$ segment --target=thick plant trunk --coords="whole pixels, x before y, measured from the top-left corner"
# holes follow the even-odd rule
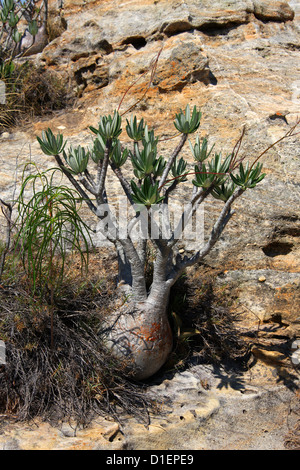
[[[160,253],[157,257],[157,261],[155,264],[153,282],[149,293],[146,288],[145,275],[145,252],[146,244],[141,242],[138,251],[134,249],[130,240],[123,240],[116,243],[119,262],[119,292],[124,303],[122,307],[116,307],[116,311],[105,320],[103,331],[105,343],[115,357],[128,364],[130,376],[136,380],[143,380],[152,376],[163,366],[171,352],[173,344],[172,331],[168,319],[167,310],[169,299],[170,287],[165,278],[165,265],[167,261]]]
[[[130,301],[111,317],[105,326],[105,340],[107,345],[115,357],[121,360],[125,360],[128,365],[130,376],[136,380],[143,380],[149,378],[154,374],[163,366],[171,352],[173,344],[171,327],[170,327],[167,314],[168,295],[166,291],[164,298],[154,301],[151,295],[144,301],[138,302]]]

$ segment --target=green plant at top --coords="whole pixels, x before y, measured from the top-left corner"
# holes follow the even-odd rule
[[[208,151],[208,141],[205,137],[200,144],[200,141],[199,136],[197,135],[195,140],[195,144],[193,146],[190,140],[189,141],[189,145],[192,153],[195,160],[199,162],[202,162],[209,157],[214,147],[214,144]]]
[[[92,194],[97,197],[97,201],[103,201],[102,194],[108,166],[111,165],[118,177],[127,195],[132,202],[149,207],[164,200],[164,191],[170,192],[181,182],[187,181],[187,176],[192,173],[187,171],[187,162],[182,158],[177,158],[186,140],[188,134],[196,133],[200,125],[201,112],[195,107],[191,111],[188,104],[184,110],[177,113],[174,122],[174,127],[182,133],[182,139],[167,162],[163,156],[158,156],[158,147],[159,139],[143,120],[138,122],[136,116],[132,116],[127,122],[126,129],[127,134],[133,141],[133,150],[120,143],[119,137],[122,132],[122,118],[116,110],[113,115],[103,116],[99,119],[98,129],[90,125],[90,129],[95,136],[92,146],[86,149],[79,145],[76,149],[72,146],[66,152],[62,134],[54,135],[51,129],[42,132],[42,137],[36,137],[44,153],[55,157],[59,165],[96,214],[97,208],[84,190],[72,176],[81,175],[81,184]],[[238,185],[242,191],[253,187],[264,178],[265,174],[261,173],[262,165],[258,164],[253,168],[241,161],[239,165],[239,174],[233,174],[237,166],[233,164],[234,154],[229,154],[223,161],[221,153],[216,153],[212,156],[213,146],[209,148],[207,139],[200,140],[197,134],[194,145],[189,140],[189,145],[195,161],[192,184],[196,187],[209,192],[213,197],[226,202],[233,194],[235,189]],[[137,180],[126,181],[122,173],[121,169],[129,159],[132,164],[133,173]],[[90,161],[95,162],[97,174],[95,178],[91,177],[88,167]],[[59,155],[64,154],[65,166]],[[174,177],[168,179],[169,171]]]
[[[138,215],[142,214],[141,205],[148,209],[148,216],[156,211],[150,211],[151,206],[158,206],[158,211],[163,211],[163,203],[169,204],[169,197],[178,185],[190,181],[194,187],[188,208],[182,215],[177,228],[172,231],[169,238],[160,242],[161,233],[152,241],[159,250],[171,259],[170,250],[174,249],[191,216],[209,196],[223,203],[223,207],[205,246],[194,254],[184,259],[178,257],[169,265],[165,262],[160,272],[166,271],[163,282],[174,283],[184,268],[203,258],[213,247],[233,214],[231,207],[235,200],[247,190],[254,188],[266,176],[262,171],[262,164],[258,163],[259,155],[251,166],[244,158],[238,158],[240,140],[233,150],[223,158],[221,152],[213,152],[214,146],[209,146],[207,138],[200,139],[197,134],[194,144],[189,140],[189,146],[195,162],[191,169],[184,157],[178,157],[189,136],[200,128],[201,113],[194,105],[192,112],[188,104],[184,111],[180,110],[175,117],[174,126],[181,134],[180,140],[168,157],[159,155],[158,150],[160,140],[142,118],[139,122],[135,115],[126,120],[125,130],[132,143],[121,143],[122,118],[118,111],[100,118],[98,127],[89,126],[92,133],[92,145],[85,149],[80,146],[70,148],[69,153],[65,149],[65,143],[62,134],[55,136],[50,129],[42,133],[42,137],[37,138],[45,155],[53,155],[58,165],[79,193],[82,199],[98,218],[100,232],[119,248],[121,244],[126,252],[131,243],[130,231],[136,222]],[[128,221],[128,238],[118,238],[119,230],[118,222],[110,208],[108,192],[107,174],[109,166],[115,174],[135,214],[132,221]],[[133,255],[135,248],[131,248],[128,255],[140,289],[135,289],[134,295],[138,297],[142,291],[144,296],[144,270],[136,267],[145,258],[139,254]],[[294,128],[278,141],[293,135]],[[276,143],[264,150],[262,155]],[[100,210],[105,203],[105,212]]]
[[[199,127],[202,113],[198,111],[196,106],[194,106],[192,113],[191,115],[191,113],[189,105],[187,105],[185,111],[180,110],[180,113],[176,114],[174,124],[176,128],[180,133],[187,134],[191,134],[195,132]]]
[[[139,205],[142,205],[149,209],[153,205],[157,204],[163,200],[163,196],[159,196],[158,185],[158,181],[153,185],[149,177],[146,177],[143,181],[142,185],[139,187],[132,179],[131,183],[132,191],[133,191],[132,198],[135,203]]]
[[[38,32],[38,22],[43,12],[44,20],[47,20],[47,10],[48,12],[47,0],[44,0],[43,4],[41,8],[33,7],[31,0],[17,1],[19,0],[2,0],[0,6],[0,37],[1,45],[0,58],[3,60],[10,60],[14,57],[23,53],[19,50],[22,37],[22,31],[19,31],[18,26],[25,20],[27,24],[27,28],[33,39],[33,41]]]
[[[209,163],[208,161],[208,166],[206,167],[205,163],[195,165],[195,179],[193,180],[193,184],[198,187],[201,187],[207,189],[211,186],[216,187],[222,184],[227,177],[232,157],[231,155],[227,156],[223,162],[221,154],[215,154],[215,155]]]
[[[40,145],[43,152],[47,155],[55,155],[62,153],[66,144],[63,143],[63,135],[59,133],[56,137],[53,133],[52,131],[49,127],[47,131],[42,131],[42,133],[41,138],[37,137],[37,139]]]
[[[61,285],[64,274],[67,251],[79,253],[82,267],[88,267],[88,255],[90,240],[90,230],[81,218],[78,211],[81,200],[77,192],[73,189],[61,184],[62,171],[58,169],[51,169],[41,172],[33,163],[25,166],[20,194],[18,200],[18,211],[16,245],[28,278],[29,284],[33,295],[45,298],[50,294],[49,306],[51,317],[51,343],[53,347],[53,322],[55,294]],[[25,176],[29,170],[30,174]]]
[[[171,168],[171,171],[174,178],[177,182],[183,182],[187,181],[186,173],[187,163],[183,158],[178,159],[180,160],[176,159],[175,160]]]
[[[70,171],[74,174],[77,175],[81,173],[84,173],[87,168],[88,163],[90,155],[89,151],[87,149],[87,151],[81,146],[76,147],[78,148],[73,148],[71,145],[70,147],[67,154],[64,150],[63,153],[64,157],[67,164],[70,168],[68,168],[68,171]]]
[[[116,167],[114,168],[119,168],[123,166],[126,162],[129,155],[129,150],[125,148],[126,149],[122,149],[121,144],[119,140],[116,140],[114,143],[111,154],[111,158],[112,164]]]
[[[115,111],[113,116],[110,115],[101,117],[99,123],[98,129],[94,128],[95,127],[90,126],[91,131],[100,136],[103,140],[105,144],[108,140],[116,139],[120,135],[122,131],[121,126],[121,117],[117,111]]]
[[[265,176],[258,160],[274,143],[258,156],[251,165],[238,156],[240,140],[231,153],[223,158],[221,152],[213,152],[213,147],[209,147],[207,139],[200,140],[196,135],[194,146],[190,141],[190,147],[195,163],[191,166],[180,154],[188,138],[200,128],[201,113],[195,106],[192,111],[188,105],[177,113],[174,120],[174,126],[180,133],[179,141],[169,154],[160,155],[159,150],[160,139],[144,121],[132,116],[125,127],[127,135],[126,142],[121,142],[122,118],[118,111],[111,115],[100,117],[98,128],[90,126],[92,143],[85,151],[79,146],[67,155],[64,149],[65,145],[62,135],[55,136],[49,129],[38,139],[44,154],[53,155],[58,165],[97,219],[97,232],[115,246],[119,262],[118,278],[124,302],[120,308],[120,321],[121,337],[126,339],[133,362],[139,362],[141,347],[135,348],[135,341],[146,342],[145,350],[154,348],[151,337],[146,339],[143,330],[143,325],[137,326],[137,334],[128,332],[122,322],[127,323],[131,312],[135,314],[134,321],[145,321],[147,330],[150,323],[156,324],[158,317],[162,326],[166,319],[167,307],[171,288],[187,268],[201,262],[211,251],[223,233],[234,212],[232,208],[235,201],[247,191],[253,189]],[[209,197],[215,200],[217,214],[211,228],[204,241],[200,240],[194,251],[181,253],[179,243],[193,216],[199,208]],[[184,209],[172,213],[172,197],[176,188],[183,184],[190,184],[192,191],[186,191],[183,199]],[[113,172],[126,196],[128,205],[122,214],[123,205],[116,208],[115,190],[108,175],[109,169]],[[157,370],[162,365],[163,355],[154,364],[144,356],[142,377],[148,377],[149,371]],[[165,357],[170,353],[171,339],[167,330],[160,326],[163,337],[160,351]],[[147,254],[150,243],[155,252],[151,271],[147,263]],[[278,141],[293,135],[294,127]],[[138,230],[138,239],[134,238],[135,226]],[[187,331],[188,336],[196,331]],[[111,343],[118,344],[118,338]]]
[[[146,125],[145,133],[142,140],[142,144],[143,148],[141,150],[137,142],[134,143],[134,152],[130,152],[131,156],[131,161],[134,169],[134,173],[137,178],[141,180],[152,174],[155,179],[160,176],[161,176],[165,166],[165,162],[162,156],[157,157],[157,139],[155,139],[153,131],[149,132]]]

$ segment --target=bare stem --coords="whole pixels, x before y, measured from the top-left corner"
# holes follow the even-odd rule
[[[183,147],[187,139],[187,134],[182,134],[180,141],[174,150],[170,158],[167,163],[161,178],[159,190],[164,186],[167,180],[168,175],[173,164],[176,158],[179,154]]]
[[[12,208],[11,204],[5,202],[1,199],[0,198],[0,203],[3,215],[5,216],[6,220],[6,235],[5,246],[1,255],[0,264],[0,280],[1,280],[4,269],[5,262],[6,256],[9,250],[10,246],[11,235],[12,221]]]
[[[207,242],[202,249],[199,249],[193,256],[189,257],[185,256],[184,259],[177,260],[176,265],[172,269],[168,277],[168,281],[172,286],[181,274],[187,267],[191,266],[200,261],[211,251],[216,242],[217,242],[234,212],[230,210],[234,201],[243,194],[244,190],[245,189],[239,188],[228,200],[225,204],[218,218],[211,231],[210,236]]]

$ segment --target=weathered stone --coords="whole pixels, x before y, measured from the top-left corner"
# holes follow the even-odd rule
[[[257,18],[266,21],[290,21],[294,19],[294,10],[289,6],[288,2],[274,1],[254,0],[253,5],[254,3],[254,13]]]
[[[87,428],[83,428],[79,426],[64,423],[60,426],[52,426],[48,423],[37,420],[33,423],[21,423],[8,420],[1,422],[0,446],[0,450],[121,450],[124,446],[125,440],[119,431],[119,424],[102,418],[98,418]]]
[[[201,81],[207,84],[209,83],[209,75],[208,58],[203,54],[201,40],[199,36],[187,33],[182,33],[166,41],[165,45],[160,58],[153,84],[158,86],[159,92],[165,92],[177,90],[181,90],[186,84]]]
[[[285,437],[288,429],[286,415],[289,406],[287,402],[292,399],[293,393],[285,387],[276,385],[278,365],[272,362],[267,366],[263,361],[248,373],[241,374],[237,371],[230,375],[223,369],[217,366],[195,366],[184,372],[179,372],[169,379],[150,387],[149,394],[153,396],[161,407],[159,416],[152,416],[151,424],[147,429],[142,425],[135,424],[130,421],[125,425],[125,435],[127,439],[127,448],[138,450],[186,450],[192,449],[203,450],[225,450],[284,449]],[[292,414],[294,423],[297,418]],[[254,376],[250,375],[255,371]]]

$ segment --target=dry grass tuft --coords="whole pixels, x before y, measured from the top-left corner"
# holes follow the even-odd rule
[[[126,364],[117,362],[105,348],[98,333],[103,316],[109,311],[111,301],[115,294],[115,280],[107,272],[104,280],[98,271],[83,279],[75,259],[73,259],[60,291],[55,300],[54,349],[50,343],[50,320],[48,305],[39,298],[30,296],[26,283],[26,279],[20,271],[12,277],[4,276],[0,291],[0,338],[6,342],[7,364],[0,371],[0,413],[16,417],[20,420],[28,420],[38,416],[56,423],[72,417],[81,425],[86,425],[98,414],[105,416],[109,415],[119,420],[124,413],[134,416],[140,421],[148,423],[148,410],[151,405],[145,398],[143,386],[130,381],[125,372]],[[98,263],[95,255],[94,267]]]
[[[28,61],[27,62],[16,65],[9,75],[4,77],[0,76],[0,79],[5,82],[6,96],[6,102],[0,105],[0,132],[17,124],[26,117],[40,116],[58,110],[63,109],[72,104],[72,100],[69,88],[69,84],[64,78],[54,71],[48,70],[42,67],[36,67]]]
[[[217,364],[230,364],[243,368],[249,359],[249,347],[241,337],[235,325],[235,316],[231,311],[230,299],[215,287],[215,274],[214,269],[196,268],[187,276],[182,276],[173,288],[171,293],[170,312],[171,318],[175,313],[182,321],[182,331],[195,332],[195,334],[187,335],[182,341],[179,337],[174,353],[176,367],[176,361],[183,366],[193,358],[199,362]],[[173,328],[177,330],[177,324]]]

